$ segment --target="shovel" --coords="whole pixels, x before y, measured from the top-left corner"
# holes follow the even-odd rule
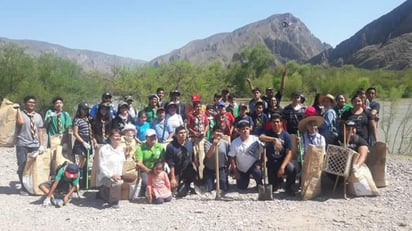
[[[264,184],[262,185],[258,185],[258,200],[273,200],[272,187],[272,185],[269,185],[267,181],[267,168],[266,164],[267,160],[266,153],[266,147],[264,147],[263,152],[263,174],[263,178]]]

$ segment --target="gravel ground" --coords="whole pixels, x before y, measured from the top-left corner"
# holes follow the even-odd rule
[[[381,196],[352,198],[348,200],[343,199],[341,190],[331,195],[318,197],[314,200],[302,201],[297,197],[288,197],[282,192],[275,193],[273,201],[257,201],[257,191],[250,190],[242,193],[231,191],[226,195],[231,197],[233,201],[216,201],[214,195],[206,196],[191,195],[182,199],[174,199],[169,203],[161,205],[151,205],[140,202],[121,201],[119,209],[106,208],[102,206],[102,201],[95,199],[95,191],[82,191],[79,198],[74,198],[70,204],[61,208],[48,207],[44,208],[41,204],[44,197],[36,196],[22,196],[16,188],[17,181],[15,148],[0,148],[1,157],[0,166],[2,173],[0,179],[0,230],[66,230],[70,229],[83,230],[128,230],[132,229],[141,230],[412,230],[412,169],[412,157],[400,156],[393,155],[388,157],[388,172],[389,186],[385,188],[379,188]]]

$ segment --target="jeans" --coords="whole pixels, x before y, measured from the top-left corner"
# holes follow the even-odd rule
[[[237,181],[237,188],[240,189],[244,190],[248,188],[249,183],[250,179],[250,175],[252,175],[257,185],[261,185],[262,183],[262,175],[263,177],[262,171],[259,167],[258,169],[258,161],[257,161],[250,167],[248,171],[244,173],[245,172],[238,171],[239,173],[239,178]]]
[[[203,172],[206,188],[207,191],[209,192],[215,189],[216,172],[215,171],[205,167]],[[220,189],[225,191],[227,190],[227,186],[228,178],[226,174],[225,168],[220,168],[219,171],[219,177]]]
[[[269,183],[270,184],[275,188],[276,188],[280,187],[282,182],[283,182],[283,177],[279,177],[278,178],[277,173],[281,165],[283,160],[277,160],[273,161],[273,160],[267,162],[268,175],[268,179]],[[285,169],[286,181],[285,189],[289,190],[294,185],[296,180],[297,174],[300,170],[300,166],[298,162],[294,160],[288,163]]]
[[[144,197],[146,193],[147,183],[147,173],[142,171],[140,171],[141,182],[141,186],[139,194],[140,197]]]
[[[23,186],[22,177],[22,176],[25,166],[28,153],[36,151],[40,148],[38,147],[30,147],[20,146],[16,146],[16,155],[17,163],[18,167],[17,172],[19,179],[20,182]]]

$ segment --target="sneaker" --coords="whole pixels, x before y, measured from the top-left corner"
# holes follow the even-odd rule
[[[25,196],[29,196],[30,195],[26,190],[22,189],[21,191],[20,189],[20,195]]]
[[[119,202],[115,202],[111,204],[111,208],[116,209],[120,209],[120,207]]]

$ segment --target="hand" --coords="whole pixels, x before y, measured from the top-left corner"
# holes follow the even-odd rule
[[[170,172],[170,168],[168,164],[166,162],[164,165],[164,170],[168,175]]]
[[[39,154],[43,153],[46,149],[44,146],[40,145],[39,150],[38,148]]]
[[[63,199],[64,205],[66,205],[69,201],[69,195],[67,195],[69,194],[65,195]]]
[[[176,188],[177,186],[176,178],[175,180],[174,178],[170,180],[171,188]]]
[[[246,77],[246,81],[250,83],[251,81],[252,80],[248,77],[247,79]]]
[[[238,169],[234,169],[233,172],[235,180],[236,179],[240,179],[240,175],[238,171],[236,170]]]
[[[88,142],[83,142],[82,145],[88,150],[90,150],[91,147],[90,144],[86,143]]]
[[[121,180],[121,176],[120,175],[116,175],[116,174],[112,176],[112,179],[116,181],[117,181]]]
[[[12,107],[16,109],[20,108],[20,105],[17,103],[15,103],[11,106],[14,106]]]
[[[56,112],[53,111],[49,113],[48,116],[49,117],[53,117],[57,116]]]
[[[276,150],[281,151],[283,148],[283,146],[279,139],[275,139],[274,142]]]
[[[279,177],[279,178],[283,176],[285,172],[285,169],[282,167],[280,167],[277,173],[277,177]]]
[[[51,201],[49,197],[46,197],[44,200],[42,205],[45,207],[50,206],[51,205]]]

